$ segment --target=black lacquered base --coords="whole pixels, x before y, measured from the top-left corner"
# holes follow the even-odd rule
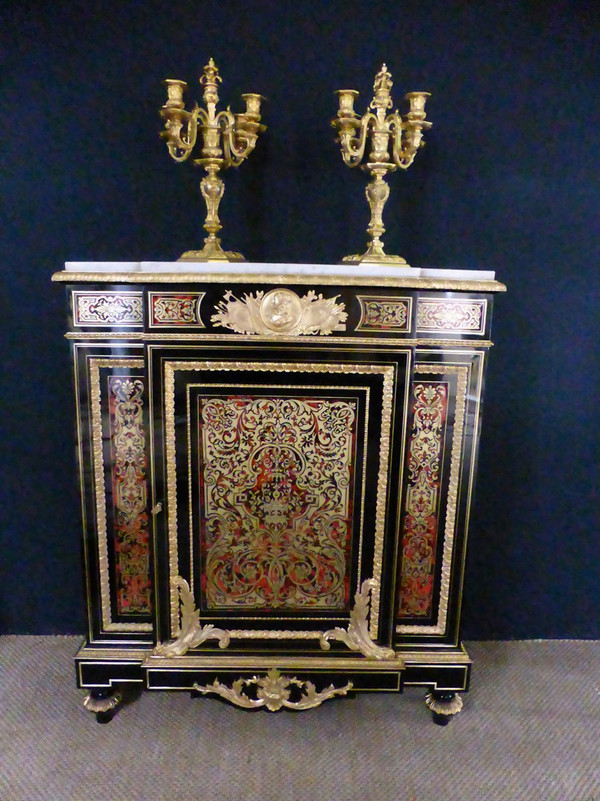
[[[462,646],[454,652],[411,651],[387,660],[369,659],[352,654],[344,658],[338,652],[322,657],[224,655],[220,649],[211,654],[190,652],[180,657],[163,657],[149,650],[137,653],[137,659],[123,648],[103,651],[85,645],[76,657],[79,686],[90,689],[83,705],[94,714],[99,723],[109,722],[120,708],[136,699],[143,690],[188,692],[192,698],[210,698],[249,710],[263,708],[269,712],[311,709],[331,699],[337,702],[361,692],[382,692],[401,693],[406,686],[433,686],[425,700],[436,724],[445,726],[462,707],[462,700],[456,691],[467,692],[471,663]]]

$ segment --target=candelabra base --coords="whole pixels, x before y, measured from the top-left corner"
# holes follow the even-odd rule
[[[370,245],[364,254],[360,254],[348,255],[341,260],[346,264],[372,264],[408,267],[410,266],[403,257],[385,254],[382,248]]]
[[[219,239],[211,241],[207,239],[203,250],[193,250],[184,252],[177,261],[214,262],[242,262],[246,260],[239,252],[225,251],[221,248]]]

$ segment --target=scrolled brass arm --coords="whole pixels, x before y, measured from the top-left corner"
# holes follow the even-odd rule
[[[335,127],[340,127],[341,131],[339,135],[339,140],[342,146],[342,157],[344,162],[347,166],[354,167],[359,165],[363,158],[370,130],[373,126],[377,125],[377,118],[373,113],[368,113],[361,118],[356,120],[340,121],[336,120],[331,124]],[[353,132],[348,130],[348,123],[359,129],[354,136]]]
[[[165,126],[166,130],[159,135],[165,139],[171,157],[178,162],[185,161],[190,155],[197,141],[198,119],[201,115],[202,109],[196,108],[190,112],[183,110],[162,108],[161,115],[166,119]],[[182,134],[185,123],[185,130]]]

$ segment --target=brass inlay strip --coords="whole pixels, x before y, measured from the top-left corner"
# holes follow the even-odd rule
[[[167,657],[157,656],[147,649],[103,648],[92,648],[84,646],[75,655],[76,660],[102,664],[141,663],[142,668],[185,670],[200,668],[245,669],[250,670],[273,667],[303,669],[320,669],[324,670],[340,668],[373,671],[396,671],[401,667],[463,667],[471,664],[471,660],[462,646],[459,652],[438,651],[434,652],[414,650],[400,652],[394,659],[373,662],[362,657],[347,656],[349,657],[325,656],[319,653],[315,656],[287,656],[283,655],[267,656],[231,654],[223,652],[187,655],[180,657]]]

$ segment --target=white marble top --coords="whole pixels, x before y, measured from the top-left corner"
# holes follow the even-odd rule
[[[405,266],[385,266],[373,264],[348,265],[265,263],[237,262],[194,262],[186,261],[168,262],[143,261],[139,262],[65,262],[65,271],[81,273],[89,272],[124,273],[140,272],[177,274],[182,273],[188,274],[257,275],[331,276],[350,277],[362,276],[373,278],[415,278],[448,280],[487,281],[494,281],[496,273],[492,271],[437,268],[417,268]]]

